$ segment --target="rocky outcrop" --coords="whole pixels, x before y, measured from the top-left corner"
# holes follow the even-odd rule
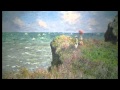
[[[65,64],[63,63],[68,62],[71,60],[74,60],[78,58],[80,55],[79,50],[80,49],[76,49],[74,45],[75,43],[75,38],[72,38],[68,36],[62,35],[61,36],[57,36],[50,44],[52,53],[52,59],[51,66],[55,66],[53,65],[58,66],[61,64]],[[79,55],[77,55],[78,53]]]
[[[56,50],[58,49],[52,45],[52,43],[49,45],[51,46],[52,56],[52,60],[51,65],[54,66],[54,65],[59,66],[57,65],[62,64],[61,60],[59,58],[61,57],[57,54]]]
[[[114,17],[116,18],[112,21],[114,22],[110,22],[108,25],[108,28],[104,35],[106,43],[108,41],[109,41],[113,43],[116,43],[118,40],[118,15]]]

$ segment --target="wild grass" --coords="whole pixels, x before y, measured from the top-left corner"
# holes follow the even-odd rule
[[[63,64],[58,66],[59,67],[54,66],[50,68],[52,69],[49,71],[42,69],[38,69],[34,71],[30,71],[25,68],[21,68],[19,72],[15,73],[16,72],[7,72],[2,74],[2,78],[5,79],[118,79],[118,43],[115,45],[111,43],[100,40],[86,39],[88,40],[82,40],[84,41],[84,45],[83,46],[79,46],[76,50],[72,50],[74,49],[72,48],[67,51],[68,50],[63,50],[63,52],[58,54],[61,54],[61,57],[59,58],[63,59],[64,63]]]

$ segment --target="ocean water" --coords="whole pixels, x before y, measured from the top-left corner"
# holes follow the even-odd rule
[[[47,69],[51,64],[52,58],[52,54],[51,50],[50,43],[56,36],[63,35],[63,34],[66,35],[73,37],[77,36],[75,35],[79,36],[79,33],[58,33],[48,32],[50,33],[42,32],[3,32],[2,35],[2,72],[9,71],[19,71],[20,68],[25,67],[30,70],[34,70],[38,68],[42,68]],[[83,35],[83,39],[93,38],[98,39],[104,39],[104,33],[86,33]]]

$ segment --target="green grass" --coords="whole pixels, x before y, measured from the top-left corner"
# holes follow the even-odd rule
[[[116,78],[114,79],[118,78],[118,70],[117,72],[118,68],[118,44],[115,45],[108,42],[100,41],[95,41],[97,42],[96,44],[94,40],[88,40],[87,42],[86,40],[86,44],[88,41],[88,43],[92,42],[92,44],[88,44],[82,47],[81,50],[83,54],[83,57],[90,60],[88,61],[93,63],[90,64],[92,64],[98,62],[100,63],[94,68],[90,68],[92,69],[85,71],[85,73],[90,74],[94,76],[99,79],[100,78],[108,78],[112,79]]]
[[[8,79],[12,78],[17,79],[53,79],[118,79],[118,43],[115,45],[111,43],[102,41],[103,40],[98,40],[86,39],[88,40],[84,40],[84,44],[83,46],[79,46],[76,50],[72,50],[74,49],[72,48],[68,50],[62,50],[62,53],[58,53],[62,56],[60,58],[65,62],[57,68],[58,67],[51,67],[51,71],[50,72],[46,70],[42,69],[38,69],[32,72],[27,70],[26,68],[22,68],[19,72],[15,73],[16,72],[4,73],[2,76],[2,78]],[[76,55],[78,56],[75,56]]]
[[[114,45],[108,42],[100,41],[99,40],[99,45],[93,44],[92,46],[88,45],[90,46],[83,46],[81,49],[81,50],[84,55],[84,57],[89,58],[91,60],[96,61],[94,60],[100,61],[98,60],[105,62],[107,64],[108,63],[116,66],[118,61],[118,45]]]

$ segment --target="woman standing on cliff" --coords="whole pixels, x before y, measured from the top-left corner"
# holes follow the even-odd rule
[[[75,48],[79,47],[78,46],[78,40],[77,36],[75,36],[76,40],[75,38]]]
[[[79,44],[82,45],[83,45],[83,40],[82,36],[84,32],[82,31],[84,30],[79,30],[80,38],[80,40]]]

